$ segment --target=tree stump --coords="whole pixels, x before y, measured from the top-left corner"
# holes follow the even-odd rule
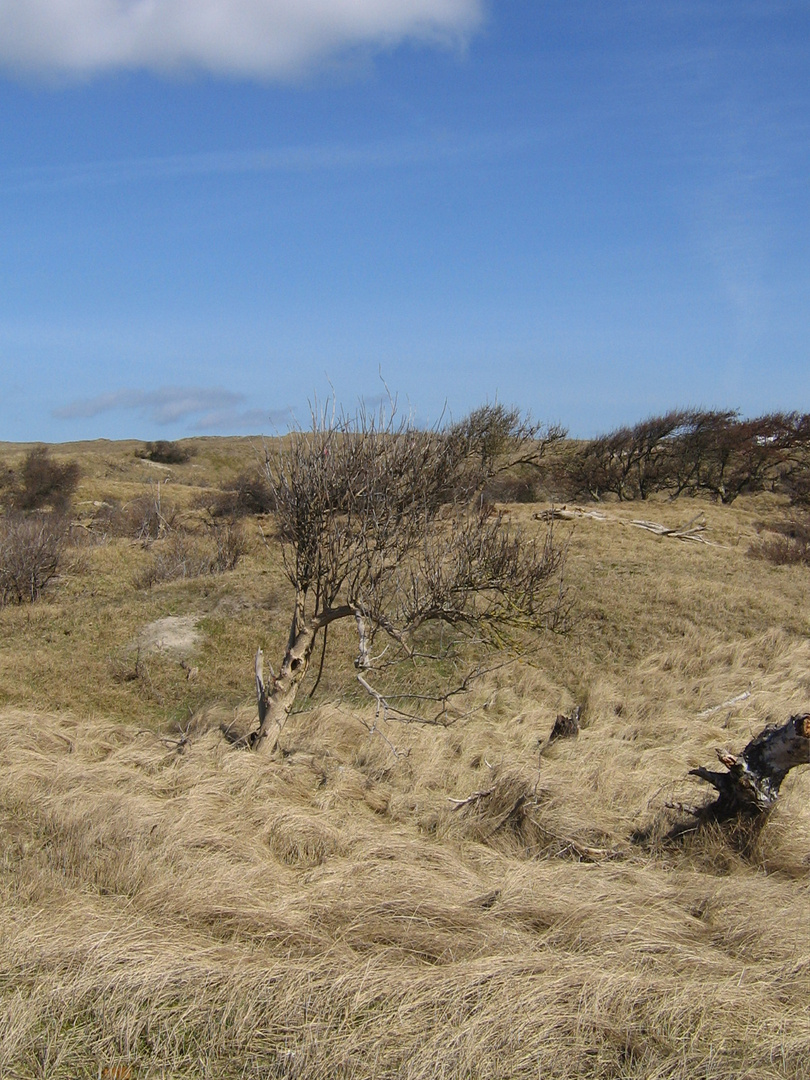
[[[548,739],[549,743],[554,741],[559,738],[567,738],[576,737],[580,730],[580,721],[582,710],[582,705],[576,705],[570,715],[558,714]]]
[[[699,816],[704,819],[721,822],[740,817],[754,818],[769,813],[777,802],[781,785],[788,772],[796,766],[810,763],[810,712],[792,716],[782,726],[768,725],[737,755],[717,749],[717,756],[728,771],[723,773],[703,768],[692,769],[690,773],[710,783],[718,793],[717,799],[701,810]]]

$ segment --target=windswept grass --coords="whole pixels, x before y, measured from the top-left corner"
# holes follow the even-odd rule
[[[747,847],[711,830],[674,845],[663,842],[668,803],[695,804],[703,795],[687,770],[712,761],[715,745],[740,749],[763,724],[808,706],[810,675],[806,568],[751,559],[747,553],[760,521],[780,508],[768,495],[704,507],[713,547],[658,538],[617,522],[580,522],[570,544],[567,577],[574,602],[571,633],[532,640],[523,655],[476,682],[456,722],[445,728],[385,723],[337,667],[326,672],[318,695],[292,716],[282,736],[283,756],[266,762],[228,745],[221,724],[241,730],[253,721],[251,655],[259,643],[273,663],[283,650],[289,614],[276,555],[255,529],[245,558],[224,574],[133,587],[151,552],[127,537],[90,545],[52,593],[35,605],[0,609],[0,1077],[70,1079],[120,1074],[138,1078],[463,1080],[808,1080],[810,1076],[810,768],[789,775],[778,811]],[[200,640],[188,656],[139,650],[144,626],[168,616],[194,616]],[[546,743],[555,714],[583,704],[579,737]],[[77,451],[89,504],[111,480]],[[653,501],[643,514],[676,526],[684,509]],[[207,444],[181,469],[202,477],[216,446]],[[193,528],[196,484],[174,499]],[[510,511],[531,529],[536,506],[522,505]],[[638,508],[614,506],[610,514],[629,523]],[[129,447],[121,468],[146,471]],[[118,460],[112,443],[99,460]]]

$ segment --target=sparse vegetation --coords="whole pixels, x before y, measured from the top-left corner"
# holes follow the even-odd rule
[[[244,530],[236,523],[218,523],[203,536],[194,536],[185,531],[175,531],[163,541],[150,547],[150,557],[148,565],[140,570],[134,580],[136,588],[150,588],[157,584],[184,578],[193,578],[232,571],[246,552],[246,541]]]
[[[260,762],[222,739],[222,725],[242,734],[256,724],[249,658],[259,642],[268,657],[283,656],[289,637],[289,590],[278,523],[246,515],[235,561],[223,519],[221,571],[131,586],[160,552],[185,542],[214,559],[217,540],[206,500],[230,489],[255,450],[245,440],[205,440],[188,472],[160,487],[161,515],[171,524],[159,537],[108,522],[142,500],[154,507],[156,468],[135,457],[133,443],[49,449],[55,461],[76,459],[82,471],[55,587],[37,602],[0,607],[0,1011],[0,1076],[62,1080],[103,1076],[224,1080],[305,1077],[315,1080],[580,1080],[808,1080],[810,961],[806,904],[810,873],[810,767],[791,768],[764,828],[697,821],[689,811],[708,802],[707,786],[689,772],[712,762],[716,746],[740,755],[764,727],[808,712],[810,658],[806,565],[749,557],[752,544],[785,536],[804,520],[778,470],[726,504],[701,487],[686,512],[666,488],[646,495],[643,517],[673,530],[700,511],[702,544],[635,527],[640,503],[613,496],[608,515],[556,521],[555,543],[565,546],[571,633],[563,636],[522,629],[509,652],[472,640],[452,662],[441,629],[428,639],[433,657],[397,670],[395,704],[369,696],[339,658],[359,653],[355,620],[334,622],[334,653],[308,670],[275,755]],[[488,505],[486,523],[502,522],[543,546],[551,503]],[[557,440],[523,475],[548,491],[557,462],[571,459],[578,445]],[[19,477],[22,452],[0,444],[0,471]],[[550,737],[560,718],[576,716],[577,738]],[[484,658],[480,671],[456,697],[441,696]],[[86,571],[76,571],[71,544],[82,534],[95,539],[81,549]],[[49,509],[13,520],[57,522]],[[418,707],[437,722],[416,724],[408,716]]]
[[[762,536],[751,544],[750,552],[753,556],[765,559],[777,565],[801,564],[810,566],[810,517],[805,513],[800,514],[795,511],[783,519],[771,521],[763,525],[763,531],[769,535]]]

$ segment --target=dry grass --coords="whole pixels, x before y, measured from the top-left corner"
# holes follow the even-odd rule
[[[150,554],[124,538],[85,548],[85,566],[65,576],[48,601],[0,611],[0,892],[0,1077],[90,1078],[121,1066],[137,1078],[570,1079],[799,1080],[810,1077],[810,769],[791,774],[778,812],[746,850],[711,831],[677,846],[654,842],[668,802],[700,800],[700,786],[685,778],[690,766],[712,762],[714,745],[739,748],[767,721],[806,707],[810,689],[806,567],[773,565],[747,556],[759,521],[780,510],[764,495],[727,508],[703,505],[714,547],[684,544],[612,523],[582,522],[573,534],[567,574],[575,605],[570,635],[537,639],[523,658],[488,675],[472,692],[480,709],[446,729],[395,725],[370,733],[374,710],[333,670],[284,730],[282,759],[266,762],[231,748],[219,734],[220,723],[250,723],[251,654],[259,643],[274,663],[283,648],[287,616],[280,568],[257,534],[247,557],[227,574],[133,589],[132,580]],[[80,454],[88,519],[98,497],[136,497],[144,464],[110,444]],[[135,645],[144,625],[170,615],[195,616],[201,641],[190,665],[167,653],[139,654]],[[177,470],[212,483],[240,472],[239,448],[202,439],[199,454]],[[555,714],[583,703],[581,735],[545,745]],[[683,506],[611,506],[611,515],[680,523]],[[197,483],[172,491],[183,513],[192,514]],[[119,451],[123,478],[111,492],[106,472]],[[633,831],[653,825],[652,844],[633,844]],[[530,529],[534,506],[511,510]]]

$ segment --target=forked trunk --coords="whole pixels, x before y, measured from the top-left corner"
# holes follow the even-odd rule
[[[752,740],[738,756],[718,750],[718,758],[729,772],[722,773],[699,767],[690,772],[713,785],[718,793],[718,798],[701,812],[701,816],[710,820],[725,821],[735,817],[753,817],[768,813],[777,802],[781,783],[792,768],[804,764],[810,764],[810,713],[792,716],[783,726],[769,725]]]

